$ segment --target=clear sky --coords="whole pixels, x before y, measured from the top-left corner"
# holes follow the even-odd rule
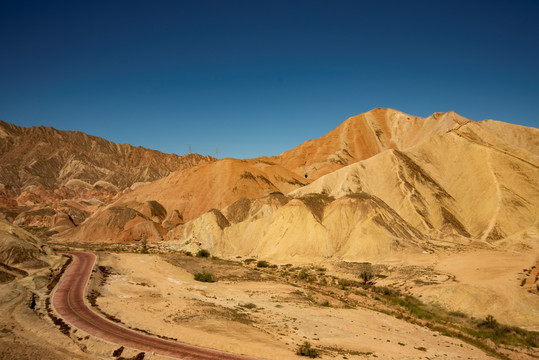
[[[215,156],[216,146],[220,157],[244,158],[279,154],[309,139],[321,137],[349,117],[379,107],[391,107],[416,116],[428,116],[434,112],[452,110],[473,120],[494,119],[539,128],[539,1],[416,1],[362,0],[350,1],[264,1],[260,0],[238,1],[163,1],[159,0],[53,1],[0,0],[0,119],[21,126],[45,125],[64,130],[77,130],[111,140],[181,154],[191,151]]]

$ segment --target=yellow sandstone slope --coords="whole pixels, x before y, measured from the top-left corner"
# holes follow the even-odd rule
[[[446,114],[438,117],[443,119],[449,116],[455,124],[450,132],[442,132],[404,151],[390,149],[321,177],[313,183],[291,192],[280,201],[272,201],[270,196],[253,212],[254,202],[243,200],[243,204],[234,204],[220,212],[208,213],[171,231],[166,238],[177,241],[190,252],[204,247],[219,256],[256,256],[279,262],[304,262],[338,259],[361,261],[381,260],[403,251],[431,251],[434,245],[469,244],[473,243],[487,246],[514,247],[527,246],[537,240],[532,235],[538,228],[539,180],[535,142],[537,130],[509,125],[504,126],[464,121],[455,122],[456,114]],[[504,138],[519,139],[510,142]]]
[[[309,180],[314,180],[333,171],[361,160],[365,160],[386,150],[391,149],[403,150],[418,144],[435,135],[442,134],[449,128],[469,120],[453,112],[441,113],[436,113],[426,118],[412,116],[393,109],[378,108],[347,119],[336,128],[319,139],[309,140],[291,150],[269,159],[302,176],[307,175]]]

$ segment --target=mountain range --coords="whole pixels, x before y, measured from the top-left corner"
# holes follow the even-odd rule
[[[472,121],[453,112],[437,113],[425,118],[412,116],[392,109],[375,109],[348,119],[319,139],[310,140],[278,156],[249,159],[216,159],[195,154],[180,156],[114,143],[78,132],[60,131],[46,127],[23,128],[0,122],[0,215],[16,225],[42,227],[54,241],[109,242],[166,241],[171,248],[193,252],[203,248],[222,257],[253,256],[277,262],[308,262],[335,259],[365,261],[387,258],[398,252],[433,252],[438,248],[473,244],[490,248],[523,248],[537,241],[539,196],[539,130],[491,120]]]

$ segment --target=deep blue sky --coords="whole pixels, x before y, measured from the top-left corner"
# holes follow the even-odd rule
[[[144,146],[165,152],[188,153],[190,143],[193,152],[214,155],[219,146],[219,157],[243,158],[278,154],[312,138],[321,137],[349,117],[377,107],[390,107],[418,116],[427,116],[434,112],[453,110],[474,120],[489,118],[539,128],[539,1],[387,1],[381,0],[357,1],[148,1],[44,1],[0,0],[0,119],[22,126],[45,125],[65,130],[77,130],[118,142]]]

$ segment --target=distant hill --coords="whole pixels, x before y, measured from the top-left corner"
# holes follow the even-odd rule
[[[27,185],[42,185],[49,188],[58,188],[76,178],[92,185],[101,180],[112,184],[121,190],[138,182],[149,182],[164,177],[174,171],[190,167],[203,162],[214,161],[212,157],[195,154],[180,156],[125,144],[117,144],[101,138],[74,131],[62,131],[42,126],[25,128],[0,121],[0,183],[6,186],[22,188]]]
[[[58,130],[42,126],[26,128],[0,121],[0,217],[19,226],[36,227],[46,230],[48,235],[66,230],[79,225],[90,215],[98,209],[114,200],[124,192],[141,185],[164,177],[177,170],[190,168],[199,164],[216,161],[213,157],[196,154],[181,156],[124,144],[116,144],[107,140],[79,132]]]

